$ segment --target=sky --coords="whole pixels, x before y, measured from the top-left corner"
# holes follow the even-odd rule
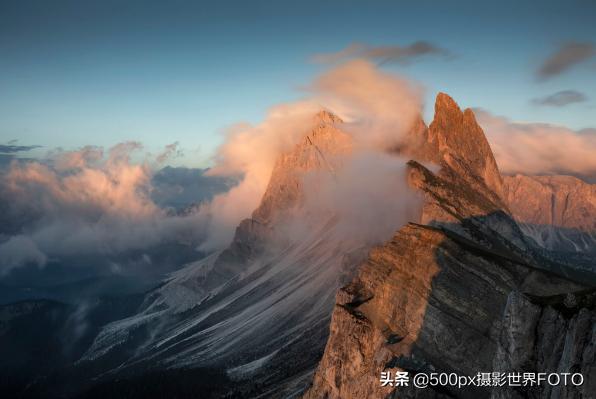
[[[194,1],[0,1],[0,145],[41,146],[30,152],[34,157],[56,148],[74,149],[87,145],[109,147],[130,139],[143,143],[147,152],[157,153],[163,146],[177,141],[184,154],[172,163],[195,167],[209,166],[226,129],[239,122],[259,123],[272,105],[304,98],[306,85],[341,57],[368,56],[384,68],[417,82],[425,88],[427,122],[432,118],[432,102],[438,90],[448,93],[463,107],[481,108],[514,121],[556,124],[577,130],[596,126],[596,60],[593,47],[596,42],[596,3],[592,1],[493,2],[383,1]],[[413,50],[403,56],[388,58],[377,56],[395,48]],[[426,56],[409,56],[421,49],[414,44],[425,43]]]

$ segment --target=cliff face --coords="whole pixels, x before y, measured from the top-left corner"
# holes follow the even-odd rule
[[[312,171],[321,170],[334,174],[337,169],[341,167],[341,163],[352,151],[353,142],[351,136],[338,129],[342,122],[338,117],[326,111],[321,111],[314,118],[314,128],[290,151],[279,156],[275,163],[269,183],[258,208],[253,212],[252,219],[262,223],[274,223],[276,218],[281,218],[283,214],[303,205],[304,197],[304,174]]]
[[[529,176],[517,175],[504,177],[504,199],[508,203],[514,217],[519,221],[524,232],[531,237],[542,247],[551,250],[596,254],[596,184],[589,184],[571,176]]]
[[[543,225],[553,225],[558,227],[575,228],[587,232],[596,230],[596,185],[587,183],[577,178],[570,176],[532,176],[517,175],[504,177],[505,184],[504,197],[509,205],[514,216],[524,222]]]
[[[466,180],[479,191],[483,191],[479,186],[484,186],[497,195],[501,196],[503,183],[495,160],[487,140],[481,128],[476,121],[474,113],[469,109],[462,111],[452,98],[443,93],[439,93],[436,99],[434,119],[428,128],[419,127],[416,131],[420,138],[409,137],[417,145],[409,147],[409,155],[420,161],[430,161],[442,166],[448,166],[459,175],[460,179]]]
[[[327,346],[311,389],[306,393],[305,398],[383,398],[394,392],[392,387],[381,387],[379,380],[382,371],[391,370],[451,372],[472,376],[481,371],[509,371],[582,372],[586,378],[594,377],[594,325],[596,318],[593,308],[595,295],[581,296],[582,287],[553,277],[547,277],[534,269],[483,251],[440,230],[413,224],[400,230],[390,242],[372,252],[368,260],[361,266],[358,276],[338,293]],[[413,389],[398,389],[393,397],[440,397],[444,394],[456,397],[487,397],[499,394],[488,389],[449,389],[445,392]],[[564,303],[565,292],[578,292],[575,305]],[[582,387],[579,391],[588,397],[594,387]],[[536,397],[549,397],[539,390]],[[517,397],[511,392],[500,397]]]
[[[358,270],[357,276],[337,294],[327,345],[311,386],[304,398],[350,398],[529,397],[594,397],[596,374],[594,344],[596,337],[595,282],[551,258],[525,236],[511,215],[510,185],[504,185],[488,145],[470,110],[461,112],[453,100],[441,94],[437,99],[435,119],[428,130],[420,129],[424,136],[412,153],[417,159],[440,164],[440,170],[435,174],[414,160],[410,162],[410,183],[426,195],[421,224],[410,224],[399,230],[389,242],[373,250]],[[536,387],[531,389],[449,388],[380,387],[381,371],[446,372],[472,376],[480,372],[504,371],[555,372],[581,372],[590,383],[574,389]]]

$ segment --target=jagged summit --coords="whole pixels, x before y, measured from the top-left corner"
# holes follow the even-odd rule
[[[323,109],[315,114],[313,118],[314,123],[312,129],[304,136],[303,141],[305,145],[323,145],[332,147],[337,144],[337,145],[342,146],[346,140],[344,136],[346,136],[340,129],[343,120],[328,110]]]
[[[502,197],[503,183],[494,156],[482,129],[478,124],[472,109],[462,111],[458,105],[451,97],[444,93],[439,93],[436,98],[434,119],[428,128],[421,122],[415,125],[408,137],[409,142],[406,153],[419,161],[435,163],[443,167],[448,167],[474,184],[483,185],[498,196]]]
[[[303,199],[303,175],[309,171],[318,170],[328,170],[331,174],[335,172],[346,155],[351,153],[353,148],[353,140],[351,136],[339,129],[338,124],[342,123],[341,119],[327,110],[322,110],[316,114],[314,127],[305,135],[303,139],[290,150],[280,155],[275,163],[268,186],[264,194],[260,205],[253,213],[252,218],[262,223],[270,223],[281,213],[300,205]]]
[[[512,217],[507,205],[541,223],[569,223],[586,219],[594,209],[585,203],[592,189],[567,178],[531,178],[536,190],[524,181],[527,177],[505,178],[505,189],[489,145],[471,110],[462,111],[450,96],[440,93],[437,97],[434,120],[429,127],[415,125],[409,137],[415,138],[402,152],[416,159],[408,163],[409,183],[423,194],[424,201],[420,223],[411,223],[398,230],[392,239],[370,251],[368,259],[359,266],[355,278],[338,292],[325,351],[305,399],[388,398],[520,398],[527,394],[510,387],[494,389],[469,387],[421,390],[413,386],[384,386],[378,382],[382,372],[439,372],[472,375],[483,369],[522,373],[551,365],[558,370],[576,370],[594,380],[593,334],[595,323],[593,273],[580,270],[576,257],[556,256],[545,251],[528,238]],[[537,391],[534,397],[583,397],[594,391],[594,386]],[[594,248],[589,236],[564,234],[561,239]],[[415,160],[431,161],[441,167],[436,171]],[[543,230],[536,230],[538,238],[544,239]]]
[[[596,193],[596,185],[587,183],[573,176],[527,176],[519,175],[504,177],[504,197],[513,215],[527,235],[531,237],[541,246],[549,250],[565,251],[576,254],[583,253],[590,257],[596,255]],[[595,263],[591,259],[590,264]]]
[[[462,112],[456,102],[447,94],[439,93],[436,98],[434,119],[429,128],[429,139],[434,145],[441,158],[450,166],[465,176],[471,172],[482,179],[490,189],[499,195],[502,195],[502,180],[492,151],[482,129],[478,124],[472,110],[468,108]]]
[[[441,123],[447,123],[453,119],[459,118],[459,114],[461,114],[461,110],[458,105],[452,97],[443,92],[439,92],[436,97],[435,102],[435,112],[434,121]]]
[[[320,123],[323,124],[328,124],[343,123],[343,120],[339,117],[331,112],[331,111],[324,109],[322,109],[322,110],[316,113],[314,117],[315,121]]]

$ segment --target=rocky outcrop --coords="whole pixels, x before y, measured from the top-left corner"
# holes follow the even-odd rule
[[[506,176],[504,180],[505,184],[504,197],[509,206],[515,218],[523,222],[541,225],[551,225],[559,227],[574,228],[586,232],[596,231],[596,184],[590,184],[571,176],[527,176],[519,174],[515,176]]]
[[[493,360],[492,370],[506,372],[513,371],[518,372],[531,371],[541,373],[581,373],[584,379],[582,387],[560,384],[555,386],[545,385],[528,389],[505,387],[492,392],[492,398],[522,398],[526,397],[565,398],[594,398],[596,394],[596,383],[593,379],[596,375],[596,310],[596,293],[592,290],[548,296],[535,296],[514,291],[509,294],[503,315],[503,326],[498,341],[497,351]]]
[[[582,372],[587,379],[596,377],[594,369],[592,331],[596,318],[592,301],[569,308],[559,304],[563,310],[558,310],[553,303],[547,304],[550,294],[562,296],[561,291],[582,293],[581,286],[553,277],[547,277],[534,269],[480,250],[466,241],[434,228],[412,224],[400,230],[390,242],[372,252],[368,260],[361,266],[358,276],[338,293],[336,307],[332,319],[330,337],[311,389],[306,393],[305,398],[383,398],[394,392],[392,387],[381,387],[379,380],[382,371],[408,370],[412,373],[419,371],[455,372],[459,374],[472,376],[481,371],[537,371]],[[416,390],[410,387],[397,390],[394,397],[441,397],[446,391]],[[447,389],[448,397],[490,397],[490,389]],[[516,356],[528,358],[528,362],[512,361],[510,352]],[[518,301],[531,308],[531,315],[525,314]],[[578,333],[576,319],[583,321]],[[562,353],[574,353],[569,359]]]
[[[327,111],[321,111],[314,118],[314,128],[290,151],[279,156],[273,169],[268,186],[257,209],[253,212],[252,219],[261,223],[270,224],[292,209],[303,205],[304,197],[304,174],[316,170],[322,170],[334,174],[341,164],[352,151],[352,137],[339,129],[341,119]]]
[[[541,246],[549,250],[586,253],[592,255],[596,253],[596,185],[587,183],[577,178],[570,176],[531,176],[517,175],[504,177],[504,191],[503,196],[516,220],[520,223],[525,233],[532,238]]]
[[[551,389],[545,387],[500,389],[443,387],[439,389],[380,386],[381,371],[442,372],[473,376],[480,372],[504,371],[555,372],[582,372],[587,381],[596,379],[593,336],[596,326],[594,279],[586,279],[544,255],[534,242],[526,237],[512,217],[503,183],[489,147],[470,110],[462,112],[448,96],[440,94],[437,98],[435,119],[428,130],[420,129],[424,136],[414,153],[418,160],[440,164],[440,169],[436,174],[415,160],[410,162],[409,182],[425,195],[421,224],[412,223],[399,230],[389,242],[371,252],[369,258],[359,267],[357,276],[337,294],[328,342],[311,387],[305,394],[304,398],[432,398],[455,397],[474,398],[493,397],[594,397],[593,385]]]
[[[442,166],[448,166],[456,172],[459,176],[477,189],[484,186],[501,196],[503,183],[494,157],[488,142],[471,109],[466,109],[462,112],[456,102],[450,97],[443,93],[439,93],[436,98],[434,119],[427,130],[419,126],[413,130],[421,135],[421,139],[410,137],[417,145],[411,149],[410,154],[413,158],[422,161],[430,161]]]

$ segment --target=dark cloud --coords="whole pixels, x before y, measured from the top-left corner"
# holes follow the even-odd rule
[[[581,42],[571,42],[560,46],[551,56],[546,59],[537,71],[537,76],[539,80],[545,80],[562,73],[574,66],[589,59],[595,55],[596,55],[596,49],[593,43]]]
[[[312,60],[319,63],[333,63],[345,61],[354,58],[361,58],[378,61],[381,63],[394,62],[405,64],[423,56],[433,56],[448,57],[453,55],[449,51],[426,41],[418,41],[406,46],[383,46],[375,47],[364,44],[354,43],[344,49],[334,53],[327,53],[315,55]]]
[[[9,164],[14,159],[14,155],[12,154],[8,154],[0,153],[0,167],[4,167]]]
[[[10,143],[7,145],[0,144],[0,153],[5,154],[16,154],[16,153],[29,151],[36,148],[37,148],[41,147],[36,145],[26,146],[17,145]]]
[[[0,144],[0,167],[4,167],[8,165],[12,161],[15,159],[25,159],[21,157],[20,158],[19,153],[26,152],[36,148],[42,147],[37,145],[24,146],[16,144],[16,140],[12,140],[6,144]]]
[[[587,96],[580,92],[573,90],[563,90],[547,96],[539,98],[533,99],[532,103],[539,105],[558,107],[562,107],[570,104],[583,102],[587,101]]]
[[[210,176],[206,175],[207,169],[200,169],[180,167],[173,167],[167,166],[156,173],[152,179],[152,186],[151,197],[155,203],[162,207],[169,207],[179,209],[183,209],[192,205],[204,202],[209,201],[216,195],[225,192],[238,183],[237,179],[230,177]]]

